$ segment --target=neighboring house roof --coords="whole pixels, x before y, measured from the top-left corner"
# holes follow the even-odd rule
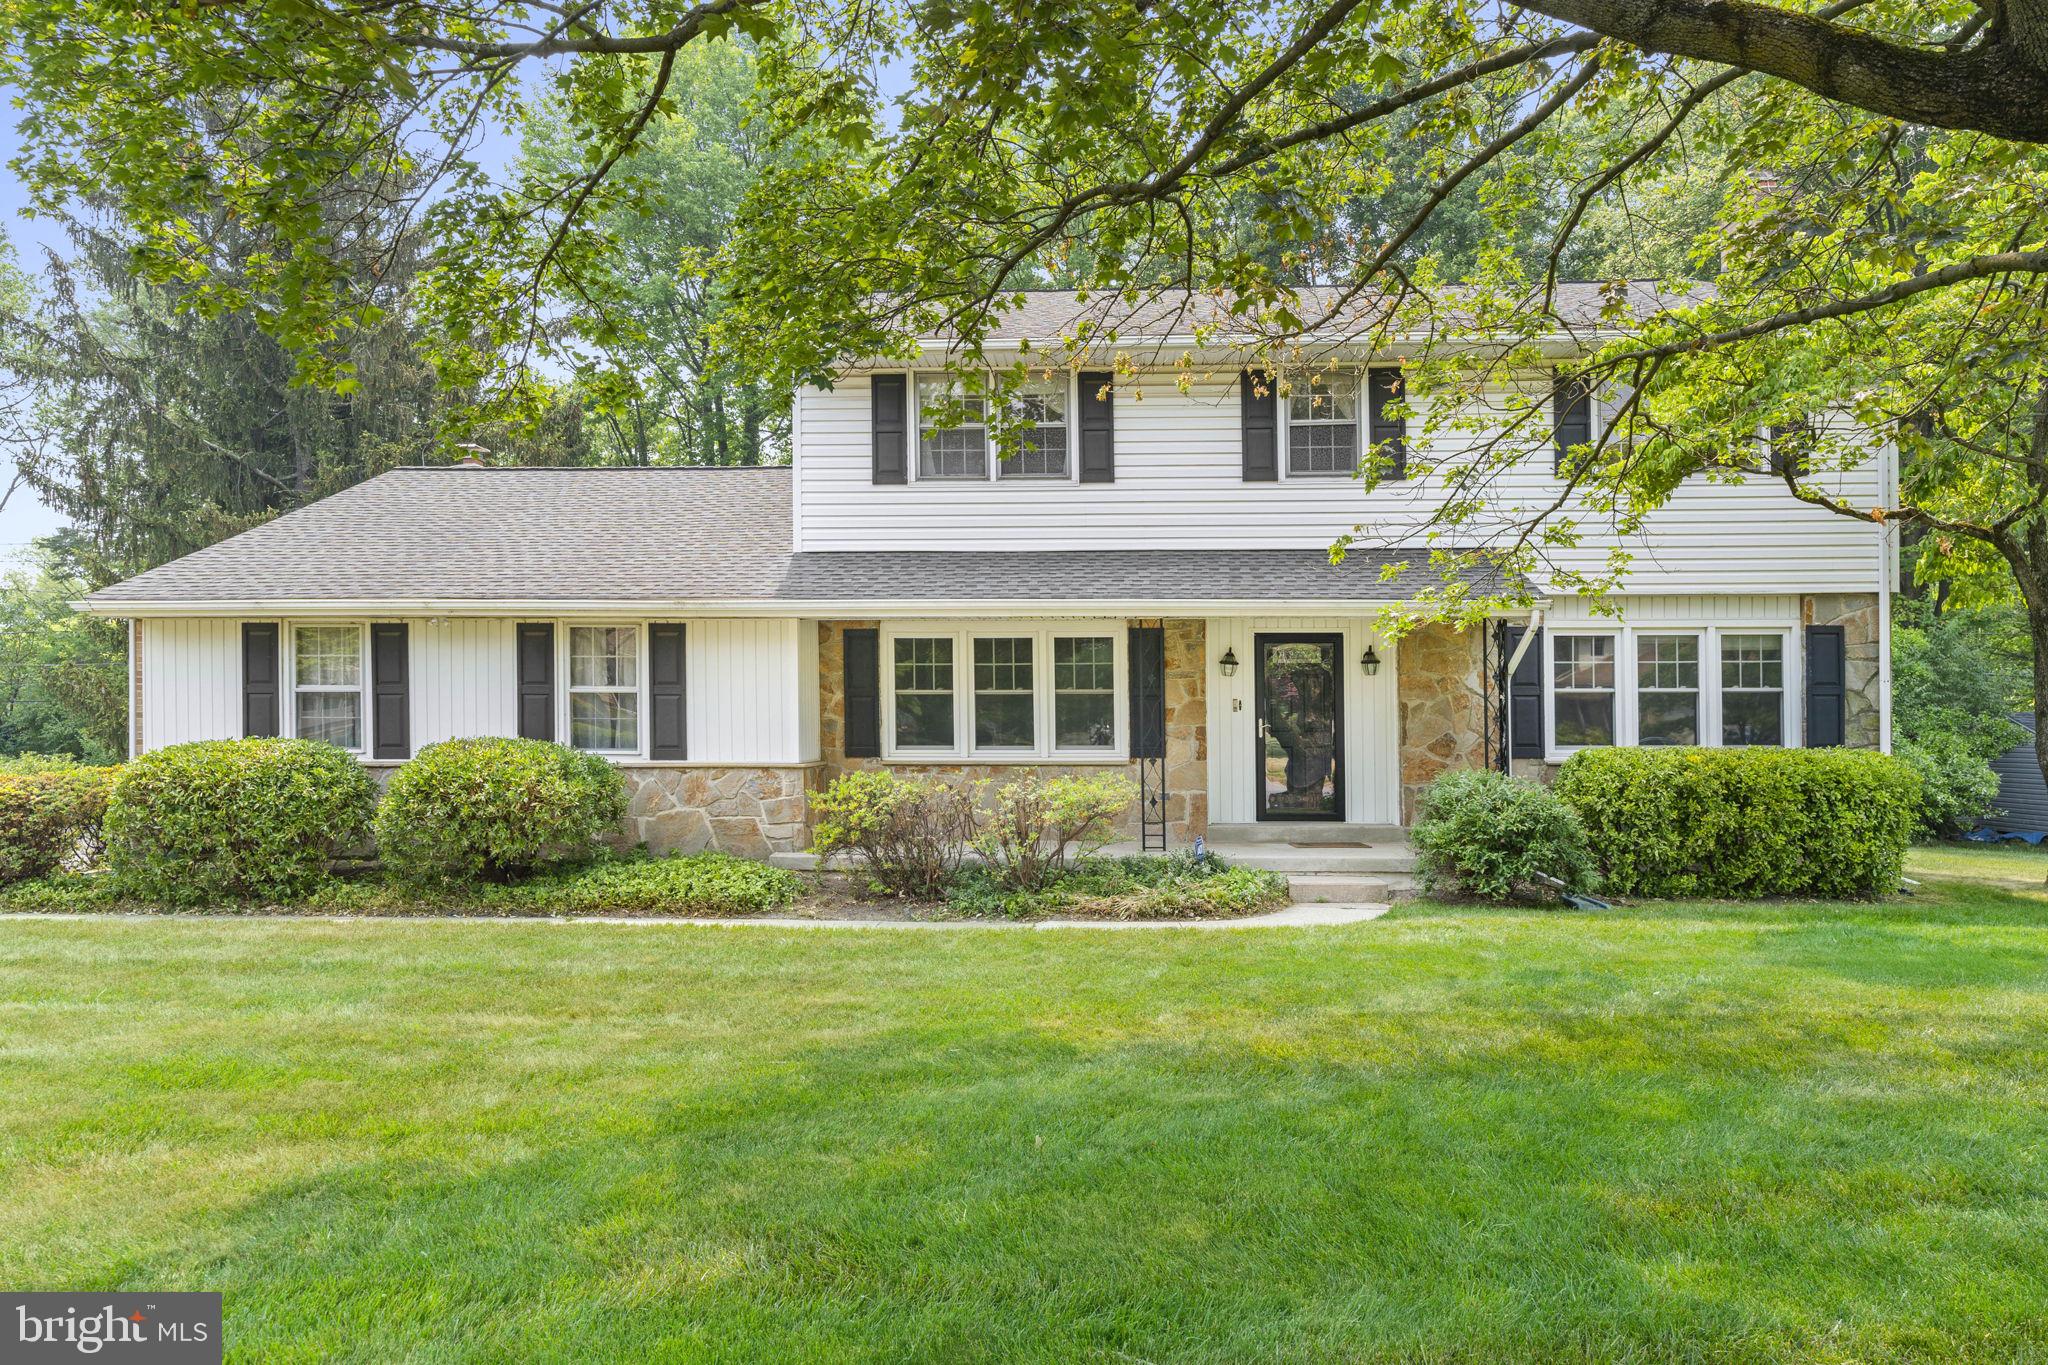
[[[1320,550],[1123,550],[793,553],[789,468],[437,468],[397,469],[90,596],[90,609],[112,615],[194,608],[372,603],[445,607],[527,604],[585,608],[606,603],[746,606],[883,604],[901,602],[1023,604],[1038,610],[1064,603],[1387,602],[1443,581],[1421,550],[1400,581],[1383,583],[1378,572],[1396,554],[1360,550],[1334,568]],[[1491,574],[1476,589],[1499,586]]]
[[[1143,293],[1134,299],[1099,293],[1084,298],[1071,291],[1026,291],[1020,303],[993,316],[988,335],[994,341],[1028,340],[1042,344],[1071,336],[1086,322],[1094,331],[1111,330],[1122,345],[1189,337],[1197,328],[1216,327],[1227,336],[1250,331],[1250,321],[1234,317],[1223,298],[1179,289]],[[1552,301],[1551,315],[1561,333],[1574,335],[1612,329],[1618,325],[1609,310],[1618,303],[1626,316],[1639,320],[1710,297],[1709,285],[1672,289],[1651,281],[1619,282],[1560,282]],[[1375,291],[1353,296],[1338,287],[1316,286],[1296,290],[1300,317],[1313,333],[1349,334],[1371,326],[1387,305],[1390,296]],[[1467,320],[1456,315],[1464,291],[1452,287],[1441,294],[1437,318],[1455,326]],[[936,343],[950,342],[955,334],[940,329],[919,339]],[[1533,296],[1523,317],[1532,317],[1541,301]]]

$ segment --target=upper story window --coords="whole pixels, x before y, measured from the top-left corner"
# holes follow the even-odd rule
[[[1035,380],[1023,386],[1012,401],[1011,416],[1018,426],[1017,443],[1012,452],[1000,461],[1000,478],[1067,478],[1069,466],[1069,391],[1064,375],[1050,380]]]
[[[1121,628],[1106,625],[1066,625],[1024,629],[1015,626],[906,628],[888,638],[885,756],[901,760],[1113,759],[1121,755]]]
[[[363,629],[359,624],[298,626],[293,631],[294,734],[301,739],[327,743],[352,751],[363,750]]]
[[[1592,393],[1584,380],[1559,374],[1553,381],[1551,395],[1554,472],[1559,475],[1576,474],[1590,458],[1595,437]]]
[[[989,475],[986,399],[969,393],[958,379],[945,375],[918,375],[916,386],[918,417],[918,478],[930,480],[986,480]],[[938,422],[955,417],[961,418],[957,425],[943,426]]]
[[[636,753],[639,748],[640,693],[639,629],[635,626],[572,626],[569,631],[569,734],[571,747],[598,753]]]
[[[1290,475],[1350,474],[1357,469],[1359,454],[1359,382],[1356,373],[1317,373],[1295,384],[1287,399],[1287,460]]]

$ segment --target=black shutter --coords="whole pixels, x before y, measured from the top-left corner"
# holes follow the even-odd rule
[[[1846,664],[1844,631],[1842,626],[1809,626],[1806,631],[1806,747],[1836,747],[1845,743],[1845,684]]]
[[[1386,457],[1390,460],[1385,478],[1401,479],[1406,477],[1406,418],[1388,415],[1387,409],[1403,396],[1402,372],[1397,368],[1381,367],[1368,370],[1368,441],[1376,448],[1387,445]]]
[[[279,627],[273,622],[246,622],[242,627],[243,726],[244,737],[275,737],[279,735]]]
[[[1082,483],[1114,483],[1114,443],[1113,374],[1106,372],[1084,372],[1079,375],[1079,478]]]
[[[518,735],[522,738],[552,741],[555,736],[554,674],[554,626],[550,623],[519,623],[517,627]]]
[[[877,374],[871,380],[872,460],[871,482],[878,485],[903,484],[907,481],[908,412],[907,376],[902,374]]]
[[[1128,649],[1130,729],[1130,757],[1135,758],[1163,758],[1165,754],[1165,695],[1163,628],[1133,626],[1128,629]]]
[[[373,742],[372,756],[376,759],[405,759],[411,756],[409,733],[409,629],[406,623],[378,623],[371,626],[371,659]]]
[[[1241,374],[1242,476],[1244,481],[1276,481],[1278,477],[1278,430],[1277,387],[1271,375],[1246,369]]]
[[[847,757],[879,757],[881,753],[879,666],[879,630],[871,628],[847,628],[843,633],[844,752]]]
[[[1554,459],[1554,473],[1564,474],[1567,451],[1576,446],[1589,446],[1593,439],[1590,391],[1580,379],[1560,377],[1554,380],[1552,392]]]
[[[1510,756],[1516,758],[1542,758],[1545,752],[1542,677],[1544,640],[1542,627],[1537,627],[1534,640],[1509,679]],[[1511,658],[1527,628],[1511,627],[1507,636],[1507,657]]]
[[[650,757],[658,760],[681,761],[687,758],[686,723],[686,627],[680,623],[657,623],[648,626],[649,651]]]

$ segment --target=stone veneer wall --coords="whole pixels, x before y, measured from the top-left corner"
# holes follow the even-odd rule
[[[1167,823],[1169,848],[1184,848],[1207,829],[1206,630],[1203,620],[1149,620],[1129,623],[1164,627],[1165,658]],[[1016,764],[911,764],[864,758],[848,759],[844,753],[843,631],[878,624],[872,621],[820,622],[820,715],[823,763],[818,779],[821,785],[848,770],[884,768],[908,775],[933,774],[973,781],[988,778],[1000,782],[1032,771],[1043,775],[1100,772],[1104,765]],[[1137,838],[1139,813],[1134,809],[1126,830],[1128,837]],[[1125,766],[1134,783],[1139,780],[1139,765],[1133,761]]]
[[[1879,664],[1879,602],[1875,593],[1813,595],[1802,598],[1802,620],[1805,625],[1840,625],[1843,629],[1845,656],[1845,744],[1850,747],[1875,748],[1880,744],[1881,706],[1881,674]]]
[[[623,837],[626,844],[644,842],[657,853],[690,853],[710,849],[747,857],[766,858],[770,853],[800,851],[809,845],[806,791],[817,781],[818,765],[753,768],[630,766],[620,768],[630,796]]]
[[[1479,768],[1485,765],[1482,636],[1478,629],[1460,632],[1440,623],[1420,626],[1400,640],[1397,653],[1401,800],[1402,823],[1413,824],[1420,795],[1439,774],[1455,768]]]

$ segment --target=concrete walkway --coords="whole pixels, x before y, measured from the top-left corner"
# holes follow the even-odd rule
[[[256,913],[210,916],[202,912],[176,915],[25,912],[0,915],[0,926],[11,920],[197,919],[202,918],[323,921],[524,924],[601,924],[644,927],[697,926],[741,928],[900,929],[918,930],[1199,929],[1234,929],[1339,925],[1370,921],[1385,915],[1391,906],[1378,903],[1326,904],[1305,902],[1261,915],[1230,919],[1164,920],[1051,919],[1032,921],[973,919],[911,920],[828,918],[785,916],[705,918],[607,916],[335,915],[284,914],[269,916]]]

